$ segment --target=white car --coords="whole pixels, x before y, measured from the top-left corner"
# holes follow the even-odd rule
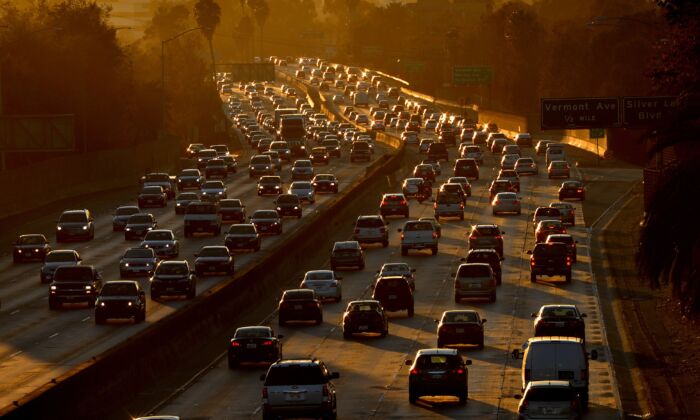
[[[437,124],[437,120],[433,119],[430,119],[426,121],[424,125],[424,128],[428,130],[433,130],[436,128]]]
[[[307,271],[299,287],[303,289],[310,289],[314,290],[316,296],[321,299],[331,299],[339,303],[342,299],[342,277],[337,276],[333,270],[313,270],[311,271]]]
[[[416,133],[412,131],[405,131],[401,133],[401,140],[407,144],[418,144],[418,138],[417,133]]]
[[[516,161],[514,168],[518,175],[529,174],[538,175],[538,168],[535,160],[529,157],[524,157],[526,158],[521,158]]]
[[[293,181],[288,190],[288,194],[293,194],[297,196],[301,201],[306,201],[312,204],[315,203],[315,191],[311,182],[309,181]]]
[[[495,215],[503,213],[514,213],[520,216],[521,212],[521,202],[519,198],[516,193],[510,192],[501,192],[497,193],[492,202],[492,214]]]

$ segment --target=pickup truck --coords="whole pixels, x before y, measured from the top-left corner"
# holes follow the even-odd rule
[[[54,271],[53,279],[50,285],[48,298],[49,304],[49,309],[54,310],[59,309],[63,303],[87,303],[89,307],[94,307],[97,297],[100,292],[102,284],[102,279],[101,275],[94,266],[86,265],[78,265],[76,266],[61,266]]]
[[[142,176],[140,180],[142,187],[151,186],[162,186],[169,199],[174,198],[176,193],[176,186],[177,180],[175,176],[171,176],[166,173],[149,173],[143,176]]]
[[[407,256],[410,249],[424,250],[422,249],[430,249],[433,255],[437,255],[438,251],[438,235],[434,228],[433,224],[429,221],[417,221],[415,220],[406,222],[403,228],[399,228],[398,230],[401,234],[401,256]]]
[[[190,237],[196,233],[208,232],[217,237],[221,232],[221,216],[218,210],[217,203],[198,201],[188,203],[185,211],[184,222],[184,237]]]
[[[537,243],[532,251],[527,251],[531,256],[530,260],[531,278],[531,282],[536,282],[538,275],[546,275],[550,277],[557,275],[565,276],[566,283],[570,283],[572,279],[572,259],[566,244],[553,242],[555,243]]]

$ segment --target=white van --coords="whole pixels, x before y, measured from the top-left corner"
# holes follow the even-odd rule
[[[588,403],[589,377],[589,370],[588,359],[596,360],[598,355],[596,350],[591,351],[590,355],[586,352],[583,340],[575,337],[536,337],[528,339],[524,346],[523,362],[521,370],[522,390],[526,388],[528,383],[532,381],[553,380],[568,380],[574,389],[579,393],[581,404],[585,409]],[[513,358],[520,358],[520,349],[515,349],[512,353]]]
[[[546,147],[546,154],[545,152],[546,160],[546,166],[548,166],[551,161],[561,160],[562,161],[566,161],[566,155],[564,149],[564,145],[560,143],[549,143]]]

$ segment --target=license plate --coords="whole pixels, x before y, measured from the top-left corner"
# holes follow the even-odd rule
[[[544,415],[545,414],[551,415],[560,414],[560,409],[552,407],[543,407],[542,411]]]
[[[555,327],[560,328],[564,327],[565,325],[565,323],[563,322],[555,322],[554,325]]]
[[[212,271],[216,270],[216,266],[210,266],[208,267],[209,271]]]
[[[363,326],[359,326],[359,328],[357,328],[361,331],[365,331],[368,330],[368,326],[364,325]]]
[[[247,344],[246,348],[249,349],[255,349],[257,348],[257,344],[253,343],[248,343],[250,344]]]
[[[287,393],[286,396],[286,400],[289,401],[300,401],[304,399],[304,398],[303,394],[299,393]]]
[[[388,298],[389,300],[393,300],[397,299],[397,295],[389,295]]]
[[[266,226],[262,226],[259,228],[263,231],[269,230],[268,229],[268,227]]]
[[[297,310],[302,310],[303,306],[304,305],[294,305],[294,309]]]
[[[170,292],[174,291],[174,288],[166,288],[166,291]]]
[[[465,329],[464,331],[464,328],[456,328],[456,333],[464,333]]]
[[[469,286],[469,288],[476,289],[481,287],[481,284],[479,283],[470,283]]]

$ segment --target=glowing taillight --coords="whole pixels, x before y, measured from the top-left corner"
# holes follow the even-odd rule
[[[411,375],[415,375],[419,374],[419,370],[416,368],[412,369],[411,368],[410,373]]]
[[[328,385],[324,385],[322,391],[322,395],[327,397],[328,395],[329,397],[329,390]]]
[[[407,204],[406,200],[403,200],[399,203],[402,205],[407,205]]]
[[[271,340],[267,340],[262,343],[263,346],[269,346],[273,345],[273,342]]]
[[[465,370],[460,368],[461,369],[457,369],[456,372],[456,373],[460,375],[465,373]]]
[[[438,237],[437,232],[433,232],[432,234],[432,238],[435,239],[439,238]]]
[[[405,234],[403,233],[401,233],[401,240],[404,240],[405,238]]]
[[[569,265],[571,265],[571,257],[569,257],[567,256],[566,264]]]
[[[497,239],[502,239],[502,236],[500,235],[498,235],[494,238]]]
[[[437,203],[434,203],[433,205],[434,209],[437,209]]]
[[[584,191],[582,189],[578,189],[579,194],[580,193]]]
[[[535,266],[535,261],[533,257],[530,262],[531,267],[532,266]]]
[[[234,341],[232,341],[231,344],[232,347],[239,347],[241,346],[240,342]]]

